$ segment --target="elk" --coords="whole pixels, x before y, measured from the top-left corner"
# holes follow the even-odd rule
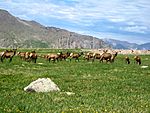
[[[130,64],[130,60],[128,56],[125,57],[125,62],[128,64]]]
[[[35,51],[30,51],[32,52],[18,52],[18,56],[20,56],[20,58],[24,60],[29,62],[34,61],[32,62],[36,63],[37,57],[37,55]]]
[[[103,62],[103,60],[106,60],[106,62],[110,61],[111,63],[111,59],[112,55],[109,53],[106,52],[109,50],[103,50],[103,54],[101,55],[100,62]]]
[[[1,61],[2,63],[5,58],[9,58],[10,59],[9,62],[13,61],[12,60],[12,59],[16,53],[17,49],[12,49],[14,50],[6,50],[2,53],[1,57]]]
[[[68,52],[66,53],[62,54],[64,53],[60,54],[60,59],[63,60],[61,59],[66,60],[70,55],[70,53]]]
[[[45,56],[47,60],[48,58],[49,62],[51,61],[55,62],[56,60],[59,61],[58,59],[60,58],[60,54],[54,53],[50,53],[52,54],[48,54]]]
[[[106,62],[110,61],[111,63],[111,59],[112,55],[109,53],[104,53],[101,55],[100,62],[103,62],[103,60],[106,60]]]
[[[118,53],[118,52],[113,53],[115,54],[107,53],[108,50],[105,50],[103,54],[101,55],[100,62],[103,62],[103,60],[106,60],[107,63],[108,61],[112,63],[113,61],[114,63],[114,60],[116,57]]]
[[[140,56],[135,56],[134,58],[135,62],[139,65],[141,65],[141,60]]]
[[[100,59],[101,57],[100,53],[94,53],[93,55],[94,59]]]
[[[70,56],[70,62],[71,60],[71,59],[75,59],[75,61],[79,61],[79,57],[84,53],[82,52],[80,53],[71,53]]]
[[[94,59],[93,53],[94,55],[94,53],[89,52],[87,53],[82,57],[86,60],[89,61],[91,58],[93,63]]]
[[[115,59],[118,54],[118,52],[114,52],[112,55],[111,60],[111,62],[114,62]]]
[[[18,52],[17,54],[22,60],[26,60],[25,59],[26,52]]]
[[[35,64],[36,63],[37,57],[37,55],[35,51],[33,51],[29,54],[29,58],[31,62],[32,60]]]

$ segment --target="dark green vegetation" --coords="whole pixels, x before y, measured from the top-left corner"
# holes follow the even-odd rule
[[[109,113],[115,112],[116,113],[150,113],[150,55],[141,56],[143,65],[148,65],[148,68],[142,69],[141,66],[134,64],[132,59],[130,65],[126,64],[123,60],[124,55],[119,55],[113,64],[99,63],[97,60],[93,63],[85,61],[81,58],[79,62],[75,62],[73,59],[71,62],[67,61],[56,62],[56,63],[49,62],[41,58],[37,59],[37,64],[26,62],[15,56],[10,64],[7,59],[2,64],[0,61],[0,113],[10,112],[13,113],[21,112],[26,113],[55,113],[53,112],[60,113],[100,113],[104,112]],[[23,89],[25,87],[31,82],[37,79],[44,77],[49,77],[58,85],[62,92],[38,93],[32,93],[24,92]],[[58,50],[39,49],[35,51],[40,54],[45,54],[49,52],[58,52]],[[71,92],[76,93],[73,95],[68,95],[64,92]],[[129,57],[133,59],[133,55]],[[26,51],[25,49],[20,51]]]

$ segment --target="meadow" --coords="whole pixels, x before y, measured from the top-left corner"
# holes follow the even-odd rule
[[[0,113],[63,113],[150,113],[150,55],[142,55],[142,65],[148,66],[148,68],[142,68],[138,65],[133,62],[133,57],[135,56],[129,55],[131,59],[131,64],[129,65],[124,62],[124,55],[118,55],[114,63],[100,63],[99,61],[91,62],[84,61],[81,57],[79,62],[75,62],[73,59],[71,62],[67,61],[62,61],[54,63],[50,62],[50,63],[44,59],[40,58],[37,59],[37,63],[27,62],[22,60],[16,56],[15,56],[10,64],[6,59],[2,64],[0,61]],[[60,92],[38,93],[32,93],[26,92],[22,89],[33,81],[39,78],[44,78],[44,77],[52,79],[58,86],[61,90]],[[52,52],[56,52],[61,51],[56,49],[39,49],[35,51],[39,54],[44,54]],[[20,49],[20,51],[31,51],[28,49]],[[66,92],[72,92],[72,95],[67,95]],[[75,51],[75,50],[68,50],[71,51]],[[77,52],[81,50],[76,50]]]

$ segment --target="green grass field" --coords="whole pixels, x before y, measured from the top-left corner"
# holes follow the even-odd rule
[[[130,65],[126,64],[123,60],[124,55],[118,55],[114,63],[110,64],[103,63],[99,63],[98,61],[93,62],[93,63],[85,61],[81,58],[79,62],[71,61],[73,62],[65,61],[57,62],[55,63],[49,62],[41,58],[38,59],[36,64],[27,62],[22,60],[16,56],[15,56],[10,64],[8,60],[6,60],[2,63],[0,61],[0,113],[20,113],[18,112],[27,113],[89,113],[149,113],[150,111],[150,59],[150,55],[145,55],[141,56],[142,60],[142,65],[149,66],[148,68],[142,69],[140,65],[134,64],[132,59]],[[42,77],[47,77],[53,80],[58,86],[61,90],[60,92],[38,93],[32,93],[26,92],[22,89],[25,87],[31,82],[39,78],[44,78]],[[58,52],[58,50],[38,49],[37,53],[41,54],[45,54],[49,52]],[[75,93],[72,95],[68,95],[64,92],[70,92]],[[133,59],[133,55],[129,57]],[[23,51],[28,51],[26,50],[20,50]]]

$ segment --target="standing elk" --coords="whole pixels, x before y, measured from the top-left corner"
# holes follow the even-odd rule
[[[113,56],[109,53],[104,53],[101,55],[100,62],[103,62],[103,60],[106,60],[107,63],[108,61],[111,62],[111,57]]]
[[[141,65],[141,60],[140,56],[135,56],[134,58],[135,62],[139,65]]]
[[[48,60],[50,61],[48,62],[53,61],[53,64],[56,60],[58,62],[60,58],[61,54],[62,53],[52,53],[45,55],[45,58]]]
[[[114,52],[112,55],[111,60],[111,62],[114,62],[115,59],[118,54],[118,52]]]
[[[79,57],[84,54],[83,53],[83,52],[79,53],[70,53],[70,57],[69,55],[70,59],[71,62],[71,59],[75,59],[75,61],[79,61]]]
[[[105,50],[103,54],[101,55],[100,62],[103,62],[103,60],[106,60],[107,63],[109,60],[110,63],[114,62],[115,59],[118,53],[119,52],[112,53],[114,54],[108,53],[106,52],[109,50]]]
[[[12,49],[14,50],[6,50],[2,53],[1,57],[1,61],[2,63],[5,58],[7,59],[8,57],[10,59],[9,62],[11,62],[13,57],[15,56],[17,49]]]

